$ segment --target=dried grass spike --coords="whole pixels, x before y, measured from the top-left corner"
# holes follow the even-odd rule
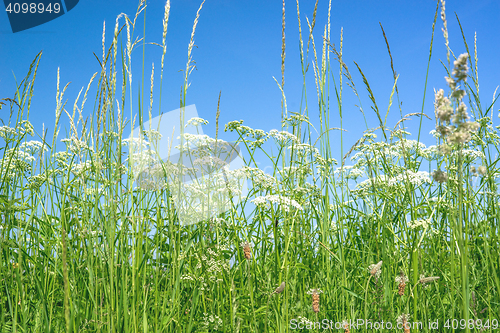
[[[315,313],[318,313],[319,311],[319,294],[323,292],[322,291],[318,289],[313,289],[309,291],[308,294],[312,294],[312,308]]]
[[[247,260],[250,260],[251,258],[251,247],[249,243],[250,242],[243,242],[241,246],[243,247],[244,255]]]
[[[399,296],[403,296],[405,291],[406,284],[408,281],[408,279],[402,271],[399,276],[396,277],[396,283],[398,283],[398,292]]]
[[[432,282],[437,280],[441,277],[434,276],[436,277],[421,277],[419,281],[422,284],[424,284]]]

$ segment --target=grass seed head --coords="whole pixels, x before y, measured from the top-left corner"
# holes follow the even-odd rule
[[[421,274],[419,282],[424,286],[428,283],[438,280],[440,277],[435,276],[433,277],[425,277],[422,275]]]
[[[315,313],[318,313],[319,311],[319,294],[323,292],[322,291],[318,289],[313,289],[309,291],[308,294],[312,294],[312,308]]]
[[[373,264],[369,266],[371,276],[379,277],[381,273],[382,260],[376,264]]]
[[[408,314],[402,314],[397,318],[397,322],[402,325],[405,333],[409,333],[411,324],[409,323],[410,317],[410,315]]]
[[[403,296],[405,291],[406,283],[408,282],[408,278],[406,276],[402,271],[400,275],[395,278],[397,284],[398,282],[398,294],[401,296]]]
[[[283,292],[285,288],[285,281],[283,281],[279,287],[275,289],[274,293],[278,294]]]
[[[250,260],[251,258],[251,247],[249,243],[250,242],[244,242],[240,245],[242,246],[244,251],[244,255],[247,260]]]

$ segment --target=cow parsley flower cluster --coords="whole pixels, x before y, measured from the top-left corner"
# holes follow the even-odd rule
[[[283,196],[277,195],[269,195],[265,196],[260,196],[250,201],[253,203],[258,206],[265,206],[268,208],[270,207],[270,203],[279,204],[286,212],[290,211],[290,208],[294,208],[299,210],[303,210],[302,206],[294,200]]]

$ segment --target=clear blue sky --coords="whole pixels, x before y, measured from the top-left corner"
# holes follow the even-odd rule
[[[220,124],[243,119],[246,125],[267,131],[280,127],[281,107],[281,94],[272,76],[281,82],[281,1],[249,1],[207,0],[202,10],[196,33],[193,55],[197,68],[190,77],[187,104],[195,104],[200,117],[211,121],[204,133],[214,136],[215,132],[215,116],[219,91],[222,91]],[[435,1],[352,1],[332,1],[331,20],[331,39],[338,48],[341,26],[344,32],[343,45],[344,60],[349,67],[371,127],[377,127],[377,122],[360,75],[352,61],[357,62],[366,75],[381,111],[385,113],[393,83],[390,61],[379,24],[381,22],[389,41],[396,72],[400,74],[398,85],[404,114],[421,111],[432,26],[436,5]],[[110,46],[116,17],[123,12],[133,18],[139,1],[98,0],[82,0],[75,8],[58,19],[13,35],[5,12],[0,13],[0,97],[13,97],[15,90],[14,74],[18,81],[26,75],[29,65],[39,51],[43,52],[36,80],[30,120],[40,134],[43,121],[51,136],[54,124],[57,68],[60,68],[61,89],[70,81],[64,100],[69,100],[65,108],[71,113],[76,96],[82,87],[86,87],[92,74],[101,70],[93,54],[102,55],[101,41],[103,21],[106,21],[106,45]],[[500,83],[500,16],[500,1],[468,1],[448,1],[446,6],[451,49],[458,55],[466,52],[454,12],[458,15],[472,51],[476,31],[479,65],[480,96],[484,107],[490,104],[494,90]],[[187,49],[194,19],[201,0],[173,0],[171,6],[162,96],[162,112],[179,108],[179,94],[183,80],[182,70],[186,67]],[[286,54],[285,87],[289,111],[299,111],[302,82],[298,46],[298,27],[296,2],[286,0]],[[445,72],[439,60],[446,62],[446,51],[441,30],[442,23],[438,14],[424,112],[434,119],[433,88],[447,88],[444,80]],[[358,101],[349,87],[344,85],[344,128],[348,130],[344,151],[348,150],[366,128],[357,107]],[[146,12],[146,41],[161,43],[163,10],[166,1],[150,0]],[[150,64],[155,63],[155,109],[158,113],[161,48],[147,44],[145,64],[146,91],[149,91]],[[328,0],[319,0],[315,34],[317,52],[321,53],[320,43],[328,12]],[[310,116],[317,125],[317,102],[313,71],[310,65],[307,82]],[[303,40],[307,43],[306,15],[312,21],[314,1],[300,1]],[[134,90],[141,77],[142,46],[134,52]],[[331,126],[339,126],[337,109],[332,88],[331,95]],[[92,114],[96,88],[94,82],[83,114]],[[425,119],[424,144],[434,144],[429,133],[435,122]],[[395,101],[387,124],[392,127],[401,117]],[[419,118],[414,117],[408,125],[415,136]],[[332,66],[338,79],[338,66],[332,54]],[[227,132],[219,137],[228,140],[236,138]],[[143,32],[141,15],[136,35]],[[494,115],[495,126],[499,123],[496,105]],[[132,96],[137,102],[137,89]],[[63,129],[67,122],[63,113]],[[62,129],[58,139],[65,137]],[[334,151],[334,156],[339,158],[339,151]],[[311,50],[309,61],[314,58]]]

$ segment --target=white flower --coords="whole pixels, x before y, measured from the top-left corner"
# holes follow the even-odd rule
[[[480,159],[484,159],[485,157],[484,153],[480,151],[471,149],[463,149],[462,152],[463,156],[473,161],[473,160]],[[452,156],[457,156],[458,152],[456,151],[455,150],[452,154]]]
[[[204,165],[209,165],[215,167],[220,167],[225,166],[228,164],[226,162],[214,156],[203,156],[205,157],[195,159],[193,163],[194,165],[198,165],[197,164],[201,166]]]
[[[283,208],[287,211],[289,211],[290,207],[292,207],[296,209],[303,210],[302,206],[295,201],[295,200],[287,198],[287,197],[276,195],[268,195],[266,196],[260,196],[250,201],[254,203],[254,204],[258,206],[263,205],[267,205],[269,200],[269,202],[274,203],[281,204]]]
[[[430,226],[431,222],[431,220],[429,219],[419,219],[415,221],[408,221],[407,224],[410,228],[414,229],[421,226],[425,229],[426,229]]]
[[[16,135],[17,134],[15,129],[8,126],[1,126],[0,129],[0,137],[4,139],[4,140],[13,139]]]
[[[299,143],[299,141],[297,137],[291,133],[284,131],[280,131],[280,132],[275,129],[274,129],[269,132],[269,136],[274,138],[281,145],[283,145],[289,140],[293,141],[291,142]]]
[[[187,121],[187,123],[185,127],[189,126],[187,125],[197,126],[201,124],[203,125],[207,125],[209,122],[206,120],[202,118],[198,117],[194,117]]]

